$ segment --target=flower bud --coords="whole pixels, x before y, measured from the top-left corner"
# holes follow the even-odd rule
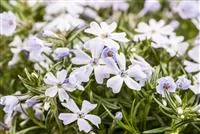
[[[123,116],[121,112],[117,112],[115,115],[115,119],[116,118],[120,120],[124,117]]]
[[[177,107],[177,113],[181,115],[182,113],[183,115],[183,110],[180,106],[178,109]]]
[[[162,102],[164,106],[167,106],[167,104],[166,100],[162,99]]]
[[[175,98],[177,102],[181,105],[182,103],[182,101],[179,95],[174,95]]]

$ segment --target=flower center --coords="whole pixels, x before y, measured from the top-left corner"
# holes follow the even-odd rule
[[[97,65],[98,63],[98,59],[96,58],[94,58],[89,62],[93,65]]]
[[[110,57],[114,56],[113,52],[112,51],[108,51],[110,52],[107,52],[107,56]]]
[[[125,70],[121,70],[120,74],[122,78],[123,77],[126,77],[128,75],[126,71]]]
[[[103,38],[108,38],[108,34],[106,33],[102,33],[101,36],[101,38],[105,39]]]
[[[78,113],[78,118],[84,118],[85,114],[83,113]]]
[[[164,82],[163,89],[168,90],[170,87],[169,83],[165,83]]]
[[[57,87],[60,88],[62,87],[62,84],[58,83],[60,84],[57,84]]]

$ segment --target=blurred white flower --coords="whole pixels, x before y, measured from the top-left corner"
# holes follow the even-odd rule
[[[76,72],[85,72],[85,79],[89,79],[90,76],[94,69],[94,71],[95,79],[97,83],[102,84],[104,79],[104,78],[108,78],[109,76],[106,71],[107,71],[107,68],[104,63],[102,59],[101,58],[101,54],[104,46],[100,44],[98,42],[95,44],[90,45],[90,48],[88,48],[90,51],[92,56],[89,56],[88,54],[83,51],[79,49],[74,50],[73,52],[74,52],[76,56],[75,57],[71,59],[72,63],[78,65],[84,65],[77,69],[76,68]]]
[[[182,76],[178,77],[178,80],[176,82],[177,88],[179,88],[183,90],[186,90],[190,88],[191,82],[191,81],[186,78],[184,77],[186,76]]]
[[[19,54],[23,49],[23,44],[21,38],[19,36],[15,36],[13,40],[13,41],[8,45],[12,48],[10,49],[13,55],[12,59],[8,62],[8,65],[11,66],[15,65],[18,61],[19,59]]]
[[[107,60],[107,66],[110,67],[110,70],[109,73],[112,74],[116,75],[107,80],[107,87],[113,88],[112,89],[113,93],[119,93],[123,84],[124,81],[125,83],[130,89],[139,90],[141,89],[141,85],[131,78],[131,77],[135,77],[133,75],[141,72],[134,71],[138,68],[133,67],[126,70],[126,60],[124,54],[120,53],[122,54],[117,55],[117,65],[116,63],[113,59],[109,57],[105,60]],[[142,74],[137,74],[140,75],[144,75]]]
[[[6,12],[0,13],[0,35],[11,36],[15,31],[17,24],[16,16],[11,12],[9,11],[10,12]]]
[[[185,69],[186,71],[190,73],[195,72],[196,72],[200,71],[200,44],[196,44],[196,46],[195,46],[190,50],[188,51],[188,55],[194,62],[186,60],[184,61]],[[199,40],[200,39],[196,40],[199,41]]]
[[[164,96],[165,91],[171,92],[175,92],[176,88],[176,84],[171,76],[165,76],[167,77],[163,77],[157,80],[158,85],[157,85],[156,89],[157,93],[162,94],[160,95]]]
[[[49,23],[45,25],[44,30],[56,31],[58,30],[62,32],[70,30],[74,28],[80,27],[84,26],[84,21],[69,14],[61,14],[61,15],[55,18]]]
[[[195,94],[197,95],[200,94],[200,71],[199,73],[193,76],[194,82],[193,80],[193,85],[190,86],[190,88],[194,93]]]
[[[28,51],[29,53],[29,60],[34,62],[38,61],[36,62],[44,61],[44,55],[43,53],[49,54],[53,51],[52,50],[50,47],[53,45],[51,43],[47,43],[40,39],[36,37],[30,37],[24,44],[24,50]]]
[[[66,125],[67,125],[73,122],[77,121],[78,126],[80,131],[84,131],[86,133],[90,132],[92,130],[92,126],[88,123],[90,122],[96,126],[97,127],[99,127],[100,122],[101,124],[101,120],[97,115],[87,114],[96,108],[97,104],[92,104],[89,102],[85,100],[83,101],[81,111],[78,107],[75,102],[71,99],[66,103],[62,103],[62,105],[74,113],[60,113],[58,118],[63,121],[63,124]]]
[[[136,71],[134,72],[136,73],[132,74],[134,78],[138,81],[139,81],[141,86],[144,86],[145,82],[150,79],[152,75],[154,70],[150,65],[150,64],[145,61],[143,57],[142,59],[142,57],[135,54],[133,59],[131,59],[132,66],[131,64],[130,68],[132,68]]]
[[[83,13],[84,10],[82,2],[85,2],[83,1],[73,1],[69,0],[61,1],[50,0],[49,2],[49,0],[44,3],[46,3],[46,7],[45,10],[47,14],[48,15],[52,15],[60,13],[65,13],[67,10],[67,14],[68,13],[71,15],[79,16],[79,14]]]
[[[42,37],[45,38],[57,38],[58,36],[53,32],[49,30],[44,30],[42,34]]]
[[[199,10],[199,6],[198,8],[199,4],[199,1],[198,0],[186,1],[188,0],[184,0],[180,1],[180,2],[176,8],[176,12],[178,12],[178,14],[179,14],[181,18],[186,19],[194,18],[197,17]]]
[[[170,36],[163,39],[165,40],[161,43],[160,43],[161,44],[156,46],[159,47],[161,47],[165,49],[170,55],[171,56],[175,56],[175,55],[179,56],[183,56],[185,53],[189,45],[188,43],[183,41],[184,39],[184,37],[182,36],[170,35]],[[158,43],[159,44],[159,41]]]
[[[161,20],[157,22],[156,20],[152,19],[149,20],[149,25],[143,22],[140,22],[135,30],[135,31],[139,33],[135,35],[133,39],[135,41],[142,41],[146,39],[152,39],[153,43],[152,41],[152,46],[156,48],[160,46],[163,42],[165,42],[167,36],[173,35],[176,33],[172,32],[175,30],[169,25],[165,25],[165,21],[163,20]]]
[[[149,12],[153,12],[157,11],[161,8],[161,4],[160,4],[159,0],[145,0],[144,4],[144,8],[139,12],[138,16],[141,17],[145,15],[145,14]]]
[[[117,25],[114,21],[113,23],[109,25],[105,22],[101,22],[99,26],[99,24],[95,22],[91,22],[90,24],[90,28],[86,29],[85,32],[88,33],[89,33],[94,35],[98,37],[96,37],[88,41],[90,42],[94,42],[92,43],[88,43],[93,45],[97,42],[102,42],[101,45],[104,45],[110,48],[114,48],[118,50],[119,48],[119,44],[115,41],[122,42],[128,42],[128,39],[124,36],[126,36],[126,33],[123,32],[119,33],[115,33],[114,31],[117,27]]]

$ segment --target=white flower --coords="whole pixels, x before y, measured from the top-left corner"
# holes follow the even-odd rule
[[[15,31],[17,23],[16,20],[16,16],[11,12],[2,12],[4,13],[0,13],[0,35],[11,36]]]
[[[13,56],[11,60],[9,61],[8,65],[10,66],[14,65],[18,62],[19,58],[19,54],[23,49],[23,44],[20,37],[19,36],[15,36],[14,40],[8,45],[12,48],[10,49],[13,54]]]
[[[131,64],[130,68],[134,68],[135,72],[136,73],[132,74],[136,80],[140,82],[140,85],[144,86],[142,85],[144,85],[146,81],[150,79],[152,75],[154,70],[150,65],[150,64],[145,61],[143,57],[142,59],[142,57],[135,54],[133,59],[131,59],[132,66]]]
[[[56,76],[55,76],[50,72],[49,72],[45,75],[44,80],[45,84],[46,84],[52,87],[50,87],[45,91],[45,95],[51,97],[55,97],[58,92],[58,95],[61,102],[66,101],[70,100],[69,99],[69,97],[67,93],[65,92],[70,90],[67,88],[67,84],[64,83],[67,75],[67,71],[66,70],[62,70],[57,72]]]
[[[53,1],[48,1],[47,5],[45,11],[46,9],[46,12],[48,15],[61,13],[65,13],[66,11],[70,14],[74,16],[74,15],[77,16],[84,11],[84,9],[81,2],[79,1],[67,1],[69,0],[63,1],[57,1],[51,0]],[[75,9],[77,10],[74,10]]]
[[[171,92],[175,92],[176,88],[176,84],[171,76],[165,76],[167,77],[163,77],[157,80],[158,85],[157,85],[156,89],[157,93],[162,94],[160,95],[164,96],[164,92],[166,91]]]
[[[197,95],[200,94],[200,73],[197,74],[193,77],[194,81],[192,86],[190,86],[190,88],[194,93],[195,94]]]
[[[36,37],[31,37],[25,42],[24,49],[25,50],[29,52],[29,60],[34,61],[32,62],[37,62],[35,61],[39,62],[44,60],[44,54],[42,53],[51,54],[49,53],[53,50],[50,48],[52,45],[51,43],[47,43],[40,39]]]
[[[184,38],[185,37],[181,36],[170,35],[170,36],[165,38],[166,40],[164,42],[160,44],[160,47],[164,48],[170,55],[171,56],[175,56],[177,54],[179,56],[181,56],[185,54],[185,52],[187,49],[189,45],[187,42],[183,42]]]
[[[161,7],[159,0],[152,0],[154,1],[150,0],[145,0],[144,4],[144,8],[139,12],[138,16],[142,17],[143,16],[147,13],[149,12],[153,12],[158,11]]]
[[[191,50],[188,51],[188,55],[194,62],[186,60],[184,61],[185,69],[186,71],[190,73],[192,72],[196,72],[200,71],[200,45],[198,45],[194,46]]]
[[[180,76],[176,82],[177,87],[183,90],[185,90],[189,89],[190,85],[191,85],[191,81],[184,77],[185,76]]]
[[[92,104],[89,102],[85,100],[83,101],[81,111],[78,107],[75,102],[71,99],[66,103],[62,103],[62,105],[74,113],[60,113],[59,118],[61,120],[62,120],[64,125],[67,125],[73,122],[77,121],[78,126],[80,131],[84,131],[86,133],[90,132],[92,130],[92,126],[89,123],[89,122],[93,124],[97,127],[99,127],[100,122],[101,124],[101,119],[97,116],[96,115],[88,114],[88,113],[96,108],[97,104]]]
[[[54,19],[53,20],[53,21],[47,24],[44,28],[44,30],[58,31],[56,30],[58,30],[62,32],[70,30],[74,28],[79,27],[79,28],[84,25],[84,21],[71,15],[67,14],[61,14],[61,15],[57,17]]]
[[[157,22],[156,20],[152,19],[149,20],[149,25],[143,22],[141,22],[139,23],[137,28],[134,30],[139,33],[133,37],[134,41],[141,41],[147,39],[152,39],[153,43],[152,44],[153,47],[157,48],[161,42],[165,41],[166,36],[172,35],[176,33],[173,32],[174,29],[169,25],[165,25],[165,21],[163,20],[161,20]]]
[[[193,18],[197,17],[199,10],[199,6],[198,8],[199,4],[198,1],[194,0],[190,1],[183,0],[181,1],[180,2],[176,8],[176,10],[180,16],[181,18],[186,19]]]
[[[53,32],[49,30],[44,30],[42,34],[42,37],[45,38],[58,38],[58,36]]]
[[[106,71],[107,71],[107,68],[103,62],[101,58],[101,54],[104,46],[100,44],[98,42],[94,45],[95,44],[90,45],[89,51],[90,49],[91,53],[92,56],[90,56],[86,53],[83,51],[79,49],[74,50],[76,57],[72,58],[72,63],[78,65],[83,65],[83,66],[77,69],[76,68],[76,72],[85,72],[85,79],[88,79],[89,81],[89,77],[93,71],[94,70],[95,79],[97,83],[102,84],[104,79],[105,78],[109,77]]]
[[[105,60],[107,60],[107,66],[111,67],[110,68],[110,74],[112,74],[116,75],[107,80],[107,87],[113,88],[112,89],[113,93],[119,93],[123,84],[123,82],[131,89],[138,90],[142,89],[141,88],[140,84],[138,83],[130,77],[134,77],[134,74],[138,73],[135,70],[138,68],[133,67],[126,70],[126,60],[124,54],[121,53],[120,55],[117,55],[117,59],[118,67],[115,61],[111,58],[109,57]]]
[[[117,25],[114,21],[113,23],[109,25],[105,22],[101,22],[99,26],[99,24],[95,22],[91,22],[90,24],[90,28],[86,29],[85,32],[88,33],[92,34],[96,36],[98,36],[91,40],[88,42],[93,42],[92,46],[93,44],[94,46],[96,42],[102,42],[101,45],[104,45],[109,47],[110,48],[114,48],[118,50],[119,48],[119,44],[115,41],[122,42],[128,42],[128,39],[124,36],[126,36],[126,33],[123,32],[119,33],[114,33],[114,31],[117,27]]]

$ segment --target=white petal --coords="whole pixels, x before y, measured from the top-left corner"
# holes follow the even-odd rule
[[[72,58],[72,63],[78,65],[80,65],[89,64],[91,59],[90,56],[81,50],[79,49],[77,49],[73,51],[75,53],[76,57]]]
[[[126,84],[130,89],[138,90],[142,89],[141,88],[140,84],[139,84],[131,78],[128,76],[124,79],[124,80]]]
[[[78,107],[74,101],[73,99],[70,99],[66,102],[68,103],[62,103],[62,105],[74,113],[79,113],[80,111]]]
[[[77,121],[78,125],[80,131],[84,131],[85,133],[89,133],[90,132],[92,128],[90,124],[84,119],[78,119],[78,123]]]
[[[67,71],[63,69],[63,70],[57,72],[57,78],[60,84],[62,84],[66,78],[67,74]]]
[[[102,31],[99,25],[97,24],[99,23],[93,22],[90,23],[90,28],[86,29],[85,32],[88,33],[93,34],[98,36],[101,32],[102,34]]]
[[[113,93],[119,93],[123,84],[123,77],[122,79],[120,75],[116,75],[118,76],[115,76],[111,78],[107,81],[107,87],[113,88],[112,89]]]
[[[117,27],[117,26],[116,22],[114,22],[108,26],[109,32],[112,33]]]
[[[48,88],[45,92],[45,96],[53,97],[56,96],[57,92],[58,92],[58,88],[55,86]]]
[[[89,48],[92,54],[92,58],[97,58],[97,60],[100,56],[104,47],[104,45],[102,41],[100,41],[96,40],[94,43],[93,41],[89,43],[91,43],[89,46]]]
[[[103,40],[103,42],[105,45],[106,46],[110,48],[116,48],[114,49],[119,50],[120,47],[118,43],[111,39],[107,38]]]
[[[117,61],[119,66],[121,70],[126,70],[126,59],[123,53],[119,53],[121,54],[117,55]]]
[[[50,72],[48,72],[44,77],[44,82],[49,85],[56,85],[58,81],[57,80],[55,76]]]
[[[85,114],[89,113],[91,111],[96,108],[97,104],[93,104],[86,100],[84,100],[82,104],[81,112],[83,112]]]
[[[147,78],[147,75],[143,72],[141,67],[138,65],[134,65],[130,67],[127,71],[128,75],[131,77],[133,77],[138,80],[145,79]]]
[[[98,126],[101,122],[101,120],[98,116],[94,115],[88,114],[83,118],[88,120],[97,127],[100,127]]]
[[[108,72],[109,74],[108,70],[109,72],[108,67],[104,66],[99,66],[101,65],[97,66],[94,68],[95,79],[98,84],[103,84],[103,80],[106,78],[109,78],[109,76]]]
[[[59,100],[62,102],[66,101],[66,103],[69,99],[69,97],[65,90],[62,88],[61,87],[58,91]]]
[[[122,42],[128,42],[129,40],[125,37],[126,35],[127,34],[123,32],[121,33],[112,33],[110,38],[117,41]]]
[[[60,113],[58,117],[61,121],[62,120],[64,125],[67,125],[77,120],[77,114],[69,113]]]
[[[116,63],[113,58],[109,57],[108,57],[104,59],[104,61],[109,68],[110,68],[109,73],[112,74],[118,74],[120,71]]]

